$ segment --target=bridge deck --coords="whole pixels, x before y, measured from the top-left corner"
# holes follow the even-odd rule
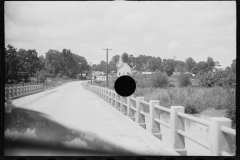
[[[123,114],[114,108],[102,99],[90,91],[85,89],[81,85],[82,82],[72,82],[56,88],[24,97],[14,100],[13,104],[20,107],[42,112],[47,114],[51,116],[58,121],[67,126],[73,128],[81,130],[88,131],[92,132],[103,138],[127,149],[134,152],[149,155],[178,155],[175,151],[166,145],[151,134],[142,128]]]

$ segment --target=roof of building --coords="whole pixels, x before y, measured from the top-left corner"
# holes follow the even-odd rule
[[[126,63],[122,63],[118,68],[118,70],[122,68],[124,65],[128,67],[132,72],[134,70]]]
[[[152,74],[154,72],[142,72],[142,74]]]

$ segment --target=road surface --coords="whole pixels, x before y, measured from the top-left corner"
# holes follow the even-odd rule
[[[95,94],[88,90],[82,87],[81,83],[85,83],[82,81],[76,81],[74,82],[67,83],[58,87],[31,95],[17,99],[13,100],[13,104],[16,106],[41,112],[50,115],[52,118],[66,126],[79,130],[94,133],[104,139],[127,149],[130,151],[147,155],[178,155],[175,151],[159,140],[151,134],[131,120]]]

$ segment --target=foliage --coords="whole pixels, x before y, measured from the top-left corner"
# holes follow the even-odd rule
[[[5,81],[7,83],[13,83],[13,82],[17,83],[21,81],[22,81],[23,78],[25,82],[28,82],[31,75],[32,77],[40,67],[40,62],[37,56],[37,54],[36,50],[27,50],[21,49],[17,51],[17,49],[10,45],[8,45],[6,49],[5,47],[5,76],[6,74]],[[20,75],[19,72],[25,72],[25,75]]]
[[[171,106],[184,106],[186,111],[186,113],[199,113],[204,110],[213,108],[216,109],[225,109],[227,104],[229,101],[229,94],[227,90],[221,87],[204,88],[200,87],[189,87],[175,88],[177,87],[169,88],[154,88],[151,87],[147,88],[137,88],[134,94],[135,97],[140,96],[144,96],[146,101],[153,100],[159,100],[161,106],[167,107],[168,108]],[[230,103],[233,104],[234,106],[234,103]]]
[[[182,73],[178,76],[178,83],[180,87],[185,87],[191,85],[191,81],[189,75]]]
[[[5,48],[5,71],[6,75],[5,80],[6,83],[19,83],[23,78],[25,82],[28,82],[30,77],[36,76],[36,73],[42,70],[47,72],[45,73],[41,72],[41,81],[43,81],[44,77],[55,77],[59,75],[68,77],[72,78],[76,78],[78,74],[83,72],[89,70],[89,66],[85,58],[76,54],[72,53],[69,49],[63,49],[62,52],[55,50],[49,50],[45,55],[45,57],[42,55],[38,57],[38,53],[33,49],[26,50],[22,49],[17,50],[17,49],[10,45]],[[19,72],[25,72],[25,75],[20,75]]]
[[[36,74],[38,74],[38,81],[41,83],[45,82],[47,76],[47,72],[43,70],[42,70]]]
[[[144,75],[143,75],[140,73],[135,73],[137,74],[133,74],[132,77],[135,81],[136,82],[136,86],[140,88],[148,87],[149,85],[149,83],[148,78],[145,78]]]
[[[228,94],[225,106],[226,112],[226,117],[232,120],[232,127],[235,128],[236,128],[236,92],[234,88],[227,88]]]
[[[216,78],[214,75],[214,73],[210,72],[208,73],[203,73],[199,78],[201,86],[206,87],[211,87],[215,86]]]
[[[159,72],[154,72],[156,73],[152,73],[149,78],[149,82],[152,87],[157,87],[155,88],[162,87],[166,87],[169,83],[168,76],[166,74]]]
[[[162,65],[162,61],[160,57],[154,58],[156,57],[151,57],[153,58],[148,59],[147,63],[148,65],[148,69],[149,67],[150,71],[161,70],[163,71]]]
[[[194,59],[190,57],[185,60],[185,65],[186,71],[190,72],[194,67],[196,63]]]

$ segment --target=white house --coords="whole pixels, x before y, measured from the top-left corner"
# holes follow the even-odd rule
[[[131,75],[134,71],[127,63],[123,63],[122,58],[122,56],[120,56],[119,59],[119,63],[117,65],[117,69],[118,67],[117,72],[117,77],[119,77],[123,75],[127,75],[130,74]]]
[[[101,81],[106,81],[106,76],[96,76],[96,80]]]
[[[105,73],[100,71],[93,71],[91,72],[93,76],[100,76],[105,75]]]

